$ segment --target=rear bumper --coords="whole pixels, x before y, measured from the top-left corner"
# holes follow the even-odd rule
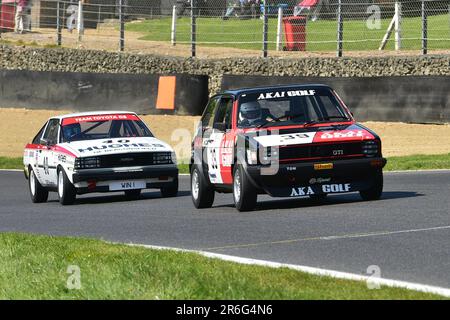
[[[73,174],[73,183],[85,182],[89,182],[93,181],[97,182],[104,181],[133,180],[142,180],[162,177],[176,178],[178,175],[178,169],[176,165],[155,165],[153,166],[132,167],[126,168],[118,168],[96,169],[91,169],[75,171]]]
[[[332,168],[319,170],[314,165],[325,163],[323,162],[306,162],[285,164],[281,164],[271,172],[267,167],[257,166],[247,166],[246,170],[248,175],[254,186],[263,192],[275,197],[292,197],[319,194],[340,193],[366,190],[372,187],[377,177],[381,172],[386,163],[386,159],[381,158],[369,158],[346,160],[338,160],[325,162],[327,164],[332,164]]]

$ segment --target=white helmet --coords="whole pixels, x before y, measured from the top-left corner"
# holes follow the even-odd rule
[[[257,101],[250,101],[252,102],[248,102],[241,104],[240,108],[239,117],[239,121],[240,123],[249,121],[247,122],[251,125],[255,123],[260,121],[262,113],[260,103]]]

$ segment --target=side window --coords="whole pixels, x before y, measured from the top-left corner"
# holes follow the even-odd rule
[[[221,123],[225,124],[225,128],[227,129],[231,129],[232,110],[233,104],[233,100],[230,98],[223,98],[220,102],[215,121],[217,123]]]
[[[214,118],[215,111],[217,106],[220,99],[220,97],[216,97],[211,100],[210,101],[207,106],[201,120],[203,128],[204,127],[212,127]]]
[[[33,138],[32,144],[38,145],[41,144],[41,139],[44,131],[46,127],[47,123],[40,129],[40,130],[37,135]]]
[[[53,145],[57,143],[58,141],[59,119],[51,119],[45,131],[44,136],[43,138],[51,145]]]

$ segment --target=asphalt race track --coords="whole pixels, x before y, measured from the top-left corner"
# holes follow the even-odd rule
[[[0,231],[13,231],[43,234],[93,237],[111,241],[157,245],[202,250],[244,257],[344,271],[365,275],[368,267],[372,265],[380,266],[382,277],[450,288],[450,171],[391,173],[385,175],[385,191],[382,201],[363,202],[357,194],[332,196],[322,205],[316,205],[308,199],[283,200],[261,197],[256,212],[240,213],[234,209],[231,195],[217,194],[213,209],[196,210],[191,203],[189,177],[182,175],[179,198],[161,199],[159,192],[147,191],[139,201],[128,201],[120,194],[85,195],[79,198],[74,206],[63,207],[58,203],[56,194],[52,192],[48,203],[36,205],[31,203],[23,172],[0,172]]]

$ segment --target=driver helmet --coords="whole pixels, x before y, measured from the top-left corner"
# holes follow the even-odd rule
[[[68,125],[63,127],[63,131],[64,137],[65,139],[69,139],[74,136],[80,133],[81,133],[81,127],[79,123],[75,123],[75,124]]]
[[[260,103],[257,101],[250,101],[252,102],[247,102],[242,104],[240,108],[239,118],[240,122],[247,121],[251,124],[253,124],[258,121],[262,119],[261,118],[262,113]]]

